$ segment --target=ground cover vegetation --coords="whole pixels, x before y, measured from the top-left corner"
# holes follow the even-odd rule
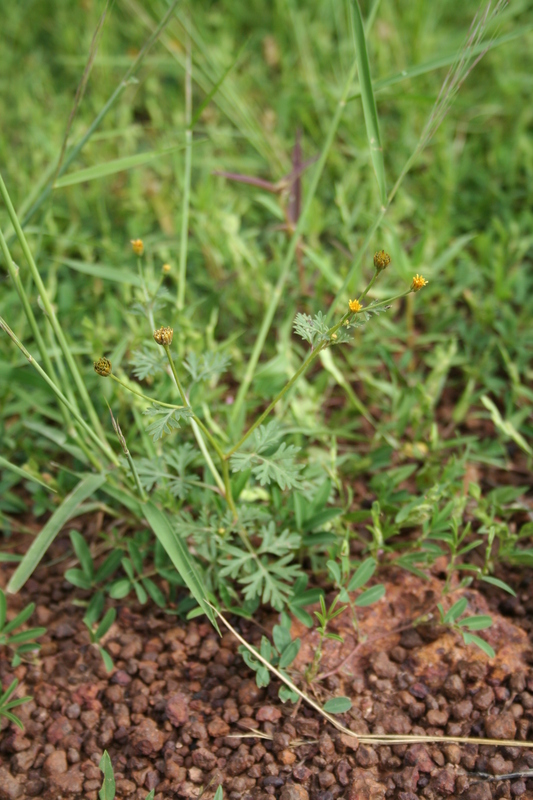
[[[70,3],[41,1],[29,26],[25,2],[7,8],[3,54],[5,112],[0,139],[2,281],[0,299],[0,482],[1,560],[13,565],[6,595],[0,594],[0,641],[15,665],[35,654],[41,627],[12,633],[31,618],[31,606],[6,623],[10,592],[18,592],[42,563],[55,537],[80,515],[102,512],[110,524],[91,542],[72,526],[64,576],[108,671],[114,662],[102,641],[114,622],[116,601],[151,603],[182,618],[253,618],[261,607],[279,612],[278,622],[256,651],[244,642],[240,651],[261,687],[280,677],[279,697],[293,702],[318,681],[323,642],[338,638],[330,623],[347,609],[357,635],[359,610],[383,600],[392,566],[422,578],[439,569],[444,582],[435,620],[492,658],[494,650],[481,633],[492,625],[490,615],[472,613],[461,591],[475,582],[514,594],[506,571],[533,563],[530,487],[532,411],[532,184],[531,105],[528,100],[533,28],[529,3],[371,2],[246,3],[85,2],[76,16]],[[319,646],[304,676],[290,670],[301,644],[290,632],[292,619],[319,631]],[[0,712],[16,723],[14,690],[11,683],[0,700]],[[332,714],[348,711],[350,698],[336,696],[323,705]]]

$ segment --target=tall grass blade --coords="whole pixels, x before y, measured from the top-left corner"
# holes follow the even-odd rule
[[[183,149],[184,145],[178,145],[158,151],[151,151],[117,159],[106,162],[65,175],[57,180],[54,185],[54,189],[61,188],[98,179],[150,163],[155,160],[165,156],[179,149]]]
[[[218,626],[200,578],[184,542],[172,527],[166,515],[150,501],[143,506],[143,511],[148,523],[170,558],[175,567],[187,585],[191,593],[218,632]]]
[[[361,89],[361,96],[367,136],[369,143],[371,156],[378,185],[382,207],[386,205],[387,197],[384,161],[379,129],[379,124],[371,77],[364,27],[358,0],[352,0],[352,26],[358,71]]]
[[[74,490],[68,495],[53,514],[32,543],[8,584],[7,591],[11,593],[17,593],[33,573],[57,535],[64,526],[76,512],[81,504],[92,495],[105,481],[108,475],[104,474],[89,475],[81,480]]]
[[[13,464],[6,459],[0,456],[0,467],[7,469],[27,480],[37,483],[47,489],[48,491],[55,492],[56,490],[51,487],[39,478],[23,469]]]

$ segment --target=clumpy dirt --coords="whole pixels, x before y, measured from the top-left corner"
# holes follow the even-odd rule
[[[20,680],[18,695],[33,695],[33,700],[17,709],[25,727],[23,732],[3,720],[0,726],[0,800],[40,797],[44,800],[97,800],[102,778],[98,763],[107,748],[115,770],[117,799],[143,800],[152,788],[157,799],[212,797],[220,782],[229,800],[356,800],[465,798],[471,800],[498,798],[533,798],[533,777],[481,781],[472,773],[486,773],[494,777],[533,769],[533,748],[450,743],[367,746],[340,732],[306,705],[282,705],[277,696],[278,684],[260,690],[237,651],[238,643],[229,631],[220,638],[206,621],[184,622],[156,608],[123,601],[104,643],[116,666],[109,675],[82,622],[83,609],[72,604],[72,599],[88,596],[62,580],[64,564],[40,568],[18,596],[9,598],[10,616],[32,600],[38,606],[30,623],[47,626],[38,661],[13,669],[5,655],[0,658],[0,678],[5,689],[15,676]],[[347,612],[334,622],[345,643],[328,642],[320,668],[323,679],[311,689],[320,703],[338,694],[350,695],[354,707],[338,719],[355,733],[422,734],[481,737],[526,741],[533,738],[533,683],[529,620],[533,604],[526,593],[515,600],[490,587],[487,595],[468,589],[470,613],[491,613],[495,626],[483,633],[498,653],[493,660],[436,625],[434,613],[443,583],[435,576],[429,582],[392,570],[387,576],[387,596],[380,603],[361,611],[361,631],[368,639],[358,647]],[[278,620],[276,614],[264,614],[253,623],[232,617],[231,622],[246,640],[256,645]],[[296,679],[310,663],[317,643],[316,634],[295,623],[292,634],[302,636],[302,646],[292,674]],[[69,540],[60,538],[47,555],[58,560],[68,552]],[[2,564],[0,585],[6,585],[11,568]],[[424,614],[429,619],[415,628],[409,622]]]

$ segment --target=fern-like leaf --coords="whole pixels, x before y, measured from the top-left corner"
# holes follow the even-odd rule
[[[189,408],[177,409],[169,409],[155,405],[145,410],[144,414],[152,418],[152,422],[149,425],[147,431],[152,436],[154,441],[161,439],[164,434],[168,434],[174,429],[179,428],[181,420],[191,417],[193,411]]]

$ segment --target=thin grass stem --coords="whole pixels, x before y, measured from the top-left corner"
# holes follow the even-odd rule
[[[188,254],[188,235],[190,204],[191,176],[192,166],[192,139],[193,133],[191,124],[192,120],[192,49],[190,39],[187,35],[187,44],[185,78],[185,99],[186,145],[184,161],[183,191],[180,242],[177,305],[179,311],[184,310],[185,298],[187,262]]]
[[[68,365],[78,391],[87,411],[93,429],[107,445],[104,431],[81,376],[65,336],[56,316],[54,309],[34,260],[33,256],[19,221],[3,179],[0,174],[0,192],[7,208],[11,221],[29,267],[32,278],[40,295],[47,317]],[[108,457],[117,458],[109,447]]]

